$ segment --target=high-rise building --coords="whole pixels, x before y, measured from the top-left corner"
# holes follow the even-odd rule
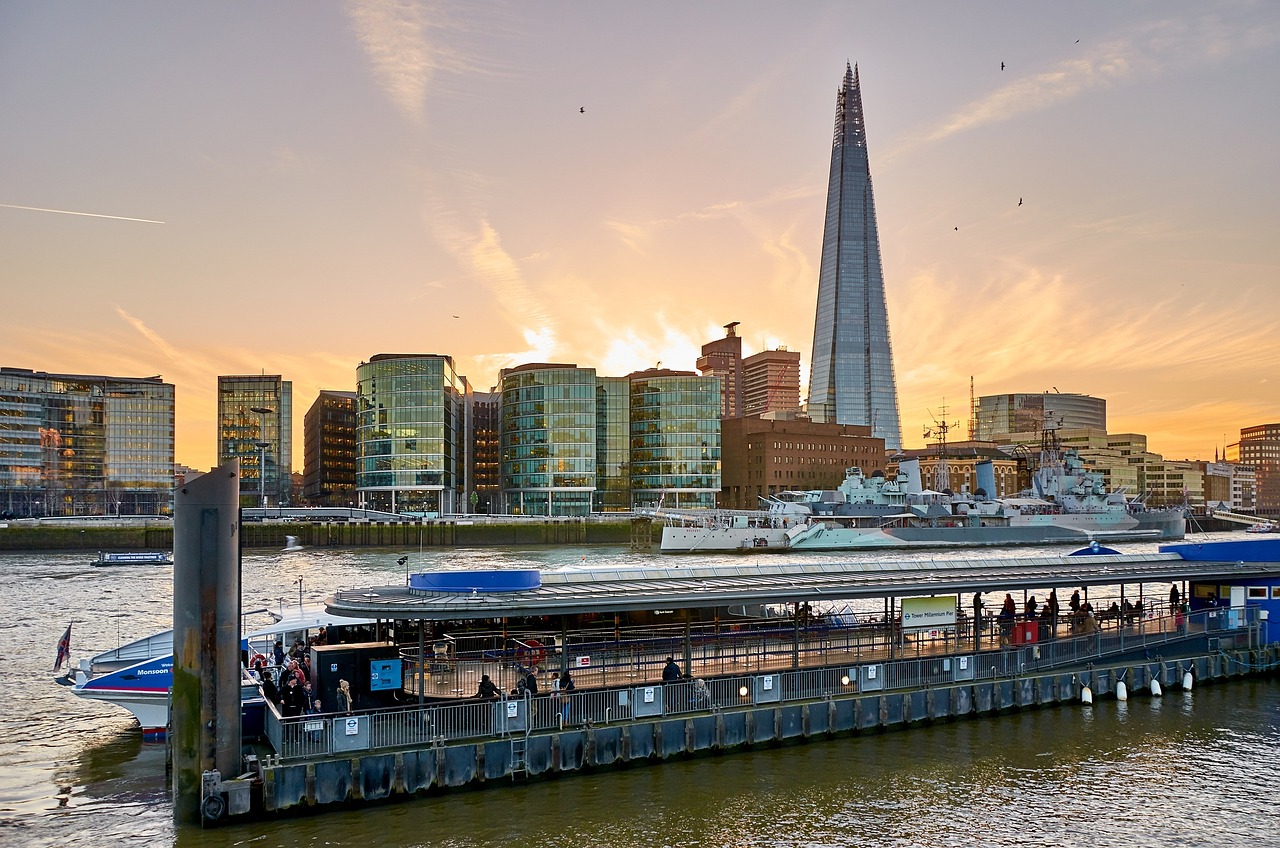
[[[719,377],[721,384],[721,418],[735,418],[743,415],[743,373],[742,340],[735,332],[740,322],[731,322],[725,325],[726,336],[703,345],[696,366],[702,375]]]
[[[887,451],[901,449],[900,421],[859,79],[855,69],[848,67],[838,94],[816,308],[811,375],[807,411],[814,421],[869,426],[873,436],[884,439]]]
[[[304,417],[304,464],[302,497],[309,505],[350,507],[355,501],[356,435],[356,396],[354,392],[322,390]]]
[[[155,515],[171,512],[174,480],[174,386],[157,377],[137,378],[60,374],[6,367],[0,369],[0,514],[16,517],[84,515]]]
[[[430,354],[377,354],[356,368],[357,461],[356,486],[361,507],[421,516],[433,516],[460,511],[462,494],[467,488],[467,382],[457,374],[451,356]]]
[[[289,505],[291,501],[292,445],[292,384],[278,375],[233,375],[218,377],[218,424],[217,453],[219,465],[238,457],[241,466],[240,503],[246,507],[272,507]]]
[[[756,353],[742,361],[742,415],[747,417],[765,415],[771,413],[793,413],[799,410],[800,402],[799,376],[800,372],[800,353],[780,348]]]

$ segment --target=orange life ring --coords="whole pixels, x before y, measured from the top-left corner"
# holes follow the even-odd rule
[[[522,645],[517,652],[517,657],[523,666],[539,666],[546,658],[547,653],[541,642],[538,639],[530,638]]]
[[[254,653],[250,659],[249,666],[250,670],[258,666],[259,660],[265,666],[269,664],[267,658],[260,653]]]

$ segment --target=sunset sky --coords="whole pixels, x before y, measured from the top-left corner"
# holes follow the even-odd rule
[[[1173,459],[1208,458],[1244,426],[1280,420],[1280,5],[1273,2],[522,2],[174,3],[5,3],[0,9],[0,365],[58,372],[163,377],[177,385],[177,461],[204,469],[216,461],[216,375],[278,373],[294,383],[295,466],[302,468],[302,417],[320,389],[353,390],[356,364],[380,352],[449,353],[476,389],[488,390],[501,367],[534,361],[574,362],[614,376],[652,365],[693,370],[699,347],[737,320],[746,353],[781,345],[801,352],[807,381],[836,91],[849,61],[860,69],[905,445],[918,446],[935,418],[966,426],[971,376],[977,395],[1059,389],[1107,398],[1110,431],[1148,433],[1151,449]]]

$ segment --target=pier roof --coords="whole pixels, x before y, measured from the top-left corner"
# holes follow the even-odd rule
[[[506,592],[443,592],[412,589],[407,586],[383,586],[339,591],[324,601],[331,612],[344,616],[418,620],[446,620],[613,612],[760,603],[818,602],[893,597],[1162,582],[1232,580],[1280,574],[1280,562],[1222,562],[1186,560],[1174,552],[1142,555],[1042,556],[1006,560],[956,559],[870,560],[842,563],[803,563],[790,561],[759,564],[576,568],[540,572],[539,587]]]

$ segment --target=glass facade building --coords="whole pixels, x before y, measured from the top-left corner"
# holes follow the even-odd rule
[[[466,483],[467,410],[466,381],[457,375],[451,356],[424,354],[379,354],[357,367],[357,461],[356,484],[361,507],[431,517],[460,511]]]
[[[596,483],[596,375],[594,369],[554,364],[531,364],[501,371],[500,467],[506,512],[527,515],[585,515],[590,512]]]
[[[355,502],[356,435],[356,396],[354,392],[334,391],[321,391],[304,417],[304,454],[303,497],[307,504],[314,506],[349,506]]]
[[[1047,425],[1049,429],[1070,430],[1090,428],[1105,432],[1107,427],[1106,400],[1081,394],[1046,392],[1033,394],[1024,393],[984,396],[977,398],[974,439],[983,441],[1002,440],[1014,434],[1037,434]]]
[[[241,469],[240,503],[242,507],[274,507],[290,505],[292,496],[292,425],[291,382],[283,380],[280,375],[231,375],[218,377],[218,433],[217,452],[219,465],[238,457]]]
[[[630,462],[630,382],[628,378],[598,377],[596,389],[596,487],[592,511],[601,512],[629,511],[631,507]]]
[[[720,425],[721,387],[719,377],[655,370],[629,375],[630,488],[633,507],[652,507],[660,503],[670,508],[714,508],[721,485],[721,430]]]
[[[171,513],[174,476],[174,386],[159,379],[56,374],[13,368],[0,368],[0,513],[12,517],[84,515],[151,515]]]
[[[871,426],[873,436],[884,439],[887,451],[901,449],[900,421],[861,95],[857,71],[848,67],[838,94],[816,308],[808,413],[813,421]]]

